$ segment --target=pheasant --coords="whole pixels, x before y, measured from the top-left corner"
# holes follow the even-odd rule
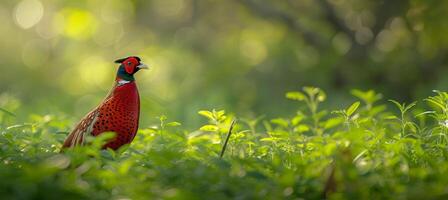
[[[141,63],[141,58],[134,56],[132,56],[116,60],[115,63],[120,64],[117,73],[113,87],[102,103],[90,112],[79,122],[68,136],[65,141],[62,148],[67,148],[79,145],[84,145],[86,142],[86,138],[88,135],[97,136],[105,132],[115,132],[116,136],[105,144],[102,148],[110,148],[115,150],[125,144],[131,143],[137,132],[139,122],[140,102],[138,90],[135,81],[134,74],[141,69],[148,69],[147,65]]]

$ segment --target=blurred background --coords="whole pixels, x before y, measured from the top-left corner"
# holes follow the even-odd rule
[[[446,90],[448,86],[448,22],[448,1],[420,0],[232,0],[225,1],[209,0],[88,0],[68,1],[46,0],[2,0],[0,4],[0,81],[0,107],[7,107],[23,119],[30,113],[64,115],[70,120],[77,120],[99,103],[111,88],[117,66],[113,61],[118,58],[134,55],[140,56],[144,62],[153,67],[148,71],[141,71],[136,76],[142,100],[142,116],[141,123],[143,127],[157,121],[156,116],[167,115],[169,119],[180,121],[187,127],[195,128],[202,120],[196,111],[211,108],[223,109],[242,117],[256,117],[264,114],[267,118],[289,113],[293,115],[296,104],[284,98],[284,93],[308,85],[324,88],[328,95],[327,106],[334,108],[344,107],[354,100],[350,95],[350,89],[373,89],[389,98],[405,101],[420,99],[429,95],[433,89]]]

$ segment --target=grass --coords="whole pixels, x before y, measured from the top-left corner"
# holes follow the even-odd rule
[[[98,138],[90,138],[92,145],[71,149],[63,153],[58,153],[62,143],[73,123],[53,115],[40,116],[30,113],[30,122],[17,122],[14,114],[5,107],[0,110],[0,198],[5,199],[98,199],[211,199],[328,199],[448,199],[448,137],[448,93],[435,91],[435,95],[421,101],[408,104],[383,100],[381,95],[372,91],[351,91],[356,99],[353,104],[333,110],[320,110],[319,105],[328,99],[320,88],[306,87],[301,91],[288,92],[285,97],[297,102],[298,110],[292,117],[280,117],[273,119],[239,119],[230,135],[229,129],[235,116],[226,114],[224,110],[198,111],[200,115],[207,119],[208,123],[194,131],[184,130],[180,122],[172,122],[162,115],[159,126],[140,129],[133,143],[116,151],[99,149],[114,133],[106,134]],[[229,135],[227,146],[224,150],[223,145]]]

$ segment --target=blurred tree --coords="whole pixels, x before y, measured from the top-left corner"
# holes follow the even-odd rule
[[[416,0],[385,0],[381,1],[365,0],[302,0],[298,1],[248,0],[219,2],[211,0],[159,0],[143,1],[95,0],[89,1],[9,0],[0,2],[0,19],[4,22],[0,34],[0,78],[5,84],[0,84],[0,92],[16,96],[38,112],[47,112],[64,108],[79,118],[105,94],[112,81],[115,68],[112,62],[115,58],[131,55],[139,55],[154,67],[151,72],[136,77],[141,82],[142,108],[152,115],[167,114],[191,124],[197,124],[199,119],[194,116],[197,110],[215,107],[233,111],[243,115],[252,115],[288,112],[291,105],[283,97],[283,92],[307,85],[314,85],[324,88],[335,99],[346,101],[348,88],[375,89],[391,98],[406,100],[428,95],[432,89],[445,90],[448,84],[448,78],[443,75],[446,71],[448,38],[448,27],[444,20],[448,12],[448,2]],[[156,120],[148,117],[146,124]]]

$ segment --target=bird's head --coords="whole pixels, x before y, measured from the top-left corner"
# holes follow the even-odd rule
[[[129,56],[131,57],[122,58],[115,61],[115,63],[116,63],[120,64],[119,68],[117,72],[117,79],[120,79],[128,81],[133,81],[134,79],[133,75],[138,71],[141,69],[148,69],[148,66],[142,63],[140,58],[136,56]]]

